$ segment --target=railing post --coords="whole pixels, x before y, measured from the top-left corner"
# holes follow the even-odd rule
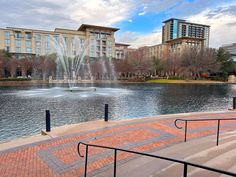
[[[233,97],[233,109],[236,109],[236,97]]]
[[[114,177],[116,177],[116,170],[117,156],[117,149],[115,149],[114,156]]]
[[[104,121],[108,121],[108,104],[105,104],[105,108]]]
[[[187,120],[185,120],[185,143],[187,140]]]
[[[88,145],[86,145],[86,151],[85,162],[85,166],[84,177],[88,176],[87,175],[87,168],[88,154]]]
[[[46,132],[50,132],[51,131],[51,127],[50,116],[50,111],[48,110],[46,110]]]
[[[218,120],[217,131],[217,140],[216,144],[218,147],[219,141],[219,135],[220,123],[220,119]]]
[[[184,163],[184,168],[183,177],[187,177],[187,163]]]

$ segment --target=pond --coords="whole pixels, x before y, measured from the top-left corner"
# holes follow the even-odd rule
[[[126,119],[164,114],[192,112],[215,111],[226,110],[232,107],[232,97],[236,95],[236,85],[220,84],[150,84],[132,84],[114,85],[110,84],[84,85],[80,85],[80,87],[92,87],[97,89],[93,92],[92,89],[73,92],[68,91],[66,88],[49,86],[39,88],[33,87],[0,87],[0,142],[40,133],[41,129],[45,129],[45,110],[51,110],[52,127],[100,119],[104,118],[104,105],[109,103],[109,119],[117,120],[120,119]]]

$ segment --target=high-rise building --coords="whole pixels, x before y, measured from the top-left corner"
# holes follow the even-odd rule
[[[164,25],[162,28],[162,42],[163,44],[167,44],[170,46],[170,50],[173,51],[180,51],[181,53],[181,50],[187,47],[201,47],[205,48],[209,47],[209,40],[210,26],[208,25],[199,24],[195,23],[188,22],[185,20],[173,18],[163,21]]]
[[[57,28],[53,31],[47,31],[34,29],[30,29],[10,27],[0,29],[0,50],[3,49],[11,53],[17,57],[17,58],[21,58],[23,56],[31,56],[33,55],[38,56],[42,56],[57,52],[56,51],[54,43],[60,40],[64,41],[63,44],[67,51],[68,56],[74,56],[82,53],[87,56],[94,58],[110,57],[114,58],[116,53],[115,52],[115,42],[114,33],[120,29],[116,28],[83,24],[77,29],[79,30],[74,30]]]

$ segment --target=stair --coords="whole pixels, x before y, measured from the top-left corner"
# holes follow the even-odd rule
[[[216,136],[210,136],[194,140],[191,140],[185,143],[180,143],[152,153],[151,154],[184,160],[190,162],[219,169],[236,173],[236,132],[228,132],[220,135],[220,141],[219,146],[215,146]],[[183,177],[183,165],[163,160],[142,156],[137,156],[137,158],[133,159],[121,164],[118,163],[117,170],[117,177]],[[208,171],[193,167],[188,167],[188,177],[226,177],[226,175],[222,175],[218,173]],[[97,177],[104,177],[113,176],[113,168],[109,168],[109,169],[100,173],[95,175]]]

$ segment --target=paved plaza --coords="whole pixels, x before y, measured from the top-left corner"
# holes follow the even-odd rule
[[[115,124],[111,122],[106,123],[102,122],[102,124],[96,128],[96,124],[93,124],[93,127],[84,127],[79,125],[75,128],[71,129],[71,135],[69,129],[63,134],[58,133],[60,136],[41,141],[12,148],[0,151],[0,177],[12,177],[18,176],[26,177],[43,176],[47,177],[56,176],[70,177],[75,176],[83,176],[84,168],[84,158],[79,157],[77,150],[77,146],[80,141],[82,142],[107,146],[118,147],[143,152],[152,152],[157,151],[175,144],[183,142],[184,138],[184,130],[178,129],[174,126],[174,120],[178,118],[188,119],[211,118],[231,118],[236,117],[236,112],[232,111],[226,111],[228,112],[208,113],[203,113],[183,114],[159,116],[133,120],[120,121]],[[88,171],[88,176],[94,176],[110,168],[113,168],[113,151],[101,149],[91,147],[89,148]],[[188,122],[188,141],[209,135],[214,135],[216,132],[217,122],[212,121],[210,122]],[[220,133],[236,129],[236,121],[227,121],[221,121],[221,126]],[[121,152],[118,155],[118,166],[138,156]],[[84,155],[85,150],[84,146],[81,146],[81,151]]]

